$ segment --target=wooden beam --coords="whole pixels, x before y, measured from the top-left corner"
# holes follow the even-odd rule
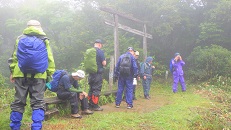
[[[114,23],[113,21],[114,25],[113,23],[114,31],[114,58],[115,62],[114,62],[115,64],[118,60],[120,54],[119,53],[119,40],[118,36],[119,38],[118,33],[118,23],[119,25],[118,20],[118,15],[114,14],[113,17],[114,15]]]
[[[145,22],[140,20],[128,15],[122,13],[112,9],[113,8],[104,7],[100,7],[99,9],[106,12],[113,14],[115,14],[124,18],[134,21],[138,23],[142,23],[143,24],[147,22]]]
[[[118,24],[118,28],[119,28],[126,31],[136,34],[141,36],[146,37],[150,39],[153,39],[152,35],[147,33],[145,34],[144,32],[134,29],[133,29],[129,27],[124,25]],[[115,25],[115,23],[111,21],[107,20],[105,20],[105,24],[109,25],[114,27]]]
[[[146,28],[146,24],[144,24],[143,29],[144,34],[143,39],[143,55],[144,61],[147,57],[147,42],[146,35],[147,37]]]
[[[111,92],[113,85],[113,78],[114,70],[115,66],[114,68],[115,65],[114,60],[114,56],[110,56],[110,62],[109,75],[109,89]]]

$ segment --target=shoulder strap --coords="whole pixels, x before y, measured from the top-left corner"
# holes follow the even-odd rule
[[[58,84],[59,86],[59,82],[64,75],[67,75],[67,73],[68,72],[64,71],[62,72],[61,73],[61,74],[58,80]]]

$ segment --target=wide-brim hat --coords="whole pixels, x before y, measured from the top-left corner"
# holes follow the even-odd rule
[[[82,70],[78,70],[77,72],[73,72],[72,75],[73,76],[77,76],[81,78],[84,78],[85,76],[85,72]]]
[[[30,20],[27,22],[27,26],[30,27],[31,27],[31,26],[36,28],[37,29],[41,31],[43,31],[42,26],[41,28],[41,23],[39,21],[35,20]]]

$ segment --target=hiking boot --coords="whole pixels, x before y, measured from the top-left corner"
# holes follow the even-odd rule
[[[127,105],[127,109],[130,109],[134,106],[131,105]]]
[[[116,104],[115,108],[116,106],[116,108],[120,108],[120,104]]]
[[[82,111],[82,114],[87,114],[85,115],[92,114],[95,112],[88,110],[90,109],[85,109],[87,110]]]
[[[103,111],[103,108],[99,107],[95,108],[93,108],[90,110],[97,111]]]
[[[78,113],[74,114],[71,114],[71,117],[76,118],[82,119],[81,118],[83,117],[79,114]]]
[[[151,98],[148,96],[143,97],[148,100]]]

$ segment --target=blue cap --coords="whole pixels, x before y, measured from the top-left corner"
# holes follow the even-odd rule
[[[102,45],[102,40],[101,39],[97,39],[96,38],[95,43],[101,43]]]
[[[176,54],[175,52],[175,56],[177,56],[181,54],[177,52]]]

